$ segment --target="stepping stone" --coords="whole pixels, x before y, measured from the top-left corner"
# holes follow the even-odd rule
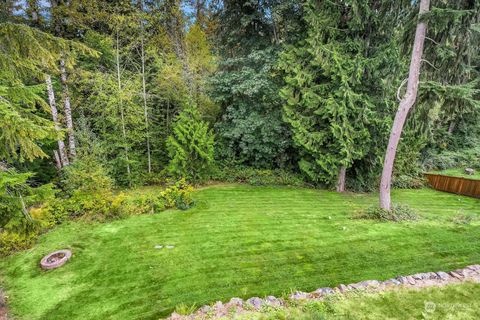
[[[163,247],[163,245],[155,245],[155,247],[153,248],[158,249],[162,249]]]
[[[175,247],[172,245],[166,245],[166,248],[168,249],[172,249]]]

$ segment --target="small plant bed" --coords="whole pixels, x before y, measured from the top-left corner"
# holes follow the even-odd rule
[[[480,180],[480,169],[474,169],[474,174],[467,174],[465,171],[466,168],[451,168],[453,169],[448,169],[439,171],[435,171],[427,172],[431,174],[436,174],[449,176],[460,177],[477,180]]]
[[[124,219],[106,223],[76,221],[66,223],[43,235],[32,249],[4,258],[0,263],[1,286],[7,291],[9,311],[18,319],[157,319],[168,316],[181,305],[198,307],[218,301],[228,302],[233,296],[245,299],[270,295],[285,296],[294,291],[311,292],[320,287],[331,287],[343,283],[354,283],[367,279],[387,280],[400,274],[412,274],[433,270],[453,270],[480,262],[480,221],[470,218],[467,223],[455,223],[463,216],[479,216],[480,200],[426,189],[393,191],[393,201],[408,206],[420,216],[420,220],[396,222],[354,218],[355,214],[376,204],[378,199],[376,194],[339,194],[335,192],[291,187],[257,187],[242,185],[223,185],[206,188],[194,193],[195,206],[187,210],[167,210],[156,214],[132,215]],[[62,267],[48,272],[41,270],[37,264],[45,254],[59,248],[70,248],[76,256]],[[125,195],[162,192],[160,188],[151,187],[130,192]]]

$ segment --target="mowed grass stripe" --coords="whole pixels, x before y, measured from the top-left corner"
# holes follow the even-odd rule
[[[229,300],[232,296],[246,297],[271,294],[286,294],[295,289],[308,290],[366,279],[385,279],[396,275],[435,270],[445,270],[480,262],[480,227],[477,222],[467,225],[453,224],[450,219],[460,214],[479,215],[480,201],[429,190],[403,190],[394,192],[394,201],[407,203],[423,214],[423,220],[398,224],[352,219],[356,211],[377,203],[376,195],[356,194],[338,194],[333,192],[283,187],[253,187],[241,185],[226,185],[202,189],[196,193],[197,206],[187,211],[170,210],[153,215],[136,216],[106,224],[68,223],[43,236],[35,248],[1,261],[1,272],[10,297],[11,309],[21,319],[155,319],[168,314],[179,304],[200,305],[217,300]],[[43,254],[62,247],[73,248],[74,256],[64,267],[50,272],[41,272],[37,265]],[[153,249],[156,244],[173,244],[175,249]],[[133,192],[158,193],[159,189],[147,188]]]

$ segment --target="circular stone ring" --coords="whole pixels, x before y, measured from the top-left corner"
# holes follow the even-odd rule
[[[66,261],[70,259],[72,255],[72,251],[64,249],[66,250],[61,250],[53,252],[49,254],[42,258],[40,262],[42,269],[47,270],[58,268],[66,263]]]

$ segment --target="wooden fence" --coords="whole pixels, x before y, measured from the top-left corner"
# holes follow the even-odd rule
[[[469,196],[473,197],[480,198],[480,180],[471,179],[459,177],[449,176],[437,174],[425,174],[429,183],[434,189],[447,192]]]

